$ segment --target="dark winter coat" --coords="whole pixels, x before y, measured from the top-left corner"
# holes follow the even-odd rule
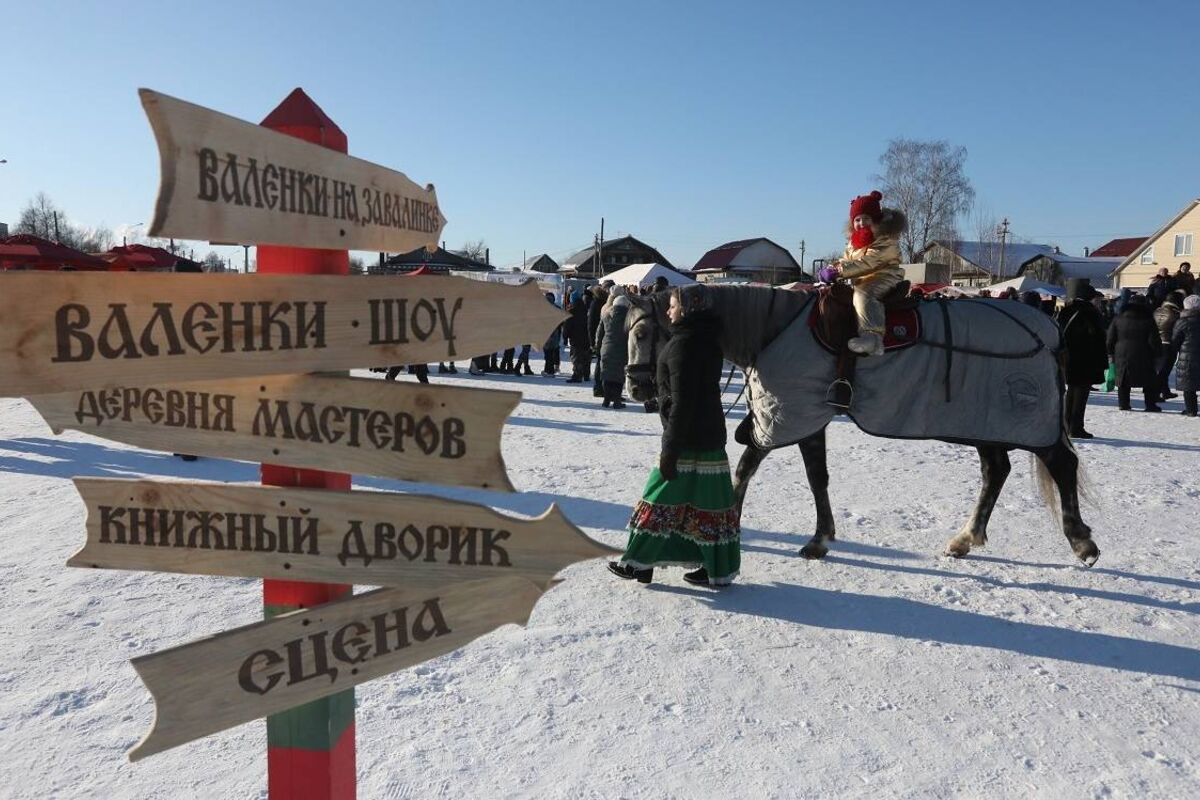
[[[600,325],[602,313],[608,299],[609,293],[605,291],[603,292],[593,293],[593,301],[588,309],[587,318],[587,333],[589,342],[594,342],[596,338],[598,329]]]
[[[1105,332],[1101,316],[1092,304],[1085,300],[1075,300],[1065,305],[1059,312],[1057,319],[1062,331],[1064,350],[1065,376],[1067,386],[1088,387],[1103,381],[1108,362],[1108,356],[1105,345]]]
[[[593,347],[600,355],[599,368],[602,382],[624,383],[626,366],[628,362],[628,337],[625,326],[629,305],[628,299],[618,298],[603,311]]]
[[[662,452],[678,454],[682,450],[710,450],[724,447],[726,443],[726,430],[721,398],[721,381],[723,357],[718,338],[721,323],[712,311],[695,311],[671,327],[672,336],[660,352],[657,368],[659,410],[664,429],[662,440]]]
[[[1194,273],[1178,271],[1173,276],[1177,289],[1186,295],[1191,294],[1195,291],[1196,285],[1196,279]]]
[[[1181,314],[1174,328],[1171,346],[1173,352],[1177,353],[1177,359],[1175,363],[1175,372],[1176,388],[1181,391],[1200,391],[1200,309],[1185,309]]]
[[[1173,329],[1180,314],[1180,308],[1173,303],[1168,301],[1154,311],[1153,318],[1159,333],[1160,341],[1165,345],[1171,342]]]
[[[1155,274],[1150,280],[1146,294],[1150,301],[1151,305],[1155,308],[1159,307],[1166,299],[1169,294],[1176,289],[1174,278],[1168,277],[1163,277]]]
[[[1107,350],[1115,361],[1117,384],[1127,384],[1133,387],[1157,387],[1155,360],[1162,347],[1157,327],[1154,322],[1148,305],[1130,303],[1110,325],[1107,337]]]
[[[587,309],[581,300],[570,305],[567,310],[570,316],[563,326],[564,336],[573,351],[590,351],[590,341],[587,334]]]

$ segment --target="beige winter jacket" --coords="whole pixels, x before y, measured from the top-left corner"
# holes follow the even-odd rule
[[[843,257],[839,262],[842,277],[850,279],[864,278],[886,270],[898,277],[903,278],[903,272],[900,268],[901,256],[898,237],[886,234],[877,236],[869,247],[856,249],[847,243]]]

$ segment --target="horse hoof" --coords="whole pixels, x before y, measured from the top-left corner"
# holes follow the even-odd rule
[[[800,551],[800,555],[809,560],[817,560],[822,558],[828,554],[828,548],[824,545],[817,542],[808,542]]]
[[[971,550],[971,546],[969,543],[953,541],[948,544],[944,554],[949,557],[958,558],[962,558],[967,556]]]
[[[971,545],[974,548],[982,548],[987,546],[987,537],[985,533],[981,535],[973,535]]]
[[[1085,540],[1078,540],[1072,543],[1072,547],[1077,557],[1083,562],[1085,566],[1090,567],[1096,563],[1100,554],[1098,548],[1090,538]]]

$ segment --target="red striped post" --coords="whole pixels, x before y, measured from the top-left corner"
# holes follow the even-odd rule
[[[353,800],[356,796],[356,763],[353,689],[268,717],[268,797],[289,800]],[[347,135],[298,87],[260,123],[266,127],[344,153],[348,151]],[[298,248],[262,245],[257,248],[257,270],[261,273],[314,274],[349,274],[349,251]],[[268,616],[328,602],[351,592],[351,585],[277,580],[263,580],[264,614]],[[351,476],[347,474],[261,464],[261,482],[265,485],[345,490],[351,489]]]

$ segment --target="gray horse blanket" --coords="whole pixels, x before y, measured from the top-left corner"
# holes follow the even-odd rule
[[[1061,346],[1058,325],[1040,310],[1013,301],[982,299],[922,303],[919,312],[923,328],[916,344],[878,357],[859,358],[849,416],[868,434],[898,438],[926,438],[975,443],[992,443],[1032,449],[1053,445],[1061,434],[1062,418],[1058,355]],[[836,359],[816,341],[807,321],[816,304],[811,300],[795,321],[761,352],[747,373],[749,402],[754,418],[753,432],[757,445],[768,448],[792,444],[817,432],[829,423],[837,410],[825,403],[826,391],[836,376]]]

